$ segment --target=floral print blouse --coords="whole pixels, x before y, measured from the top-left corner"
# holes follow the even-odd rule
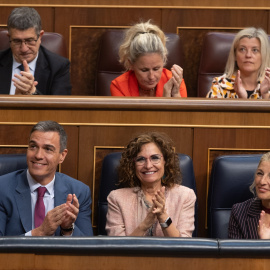
[[[219,77],[215,77],[212,82],[211,90],[207,93],[206,97],[209,98],[239,98],[235,91],[234,92],[235,74],[234,76],[233,74],[231,78],[226,77],[226,74],[223,74],[223,75]],[[260,99],[262,98],[260,92],[260,82],[258,82],[257,87],[252,91],[247,91],[249,100],[250,99]]]

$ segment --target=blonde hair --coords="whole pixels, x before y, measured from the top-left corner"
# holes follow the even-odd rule
[[[119,49],[119,60],[124,66],[128,71],[131,67],[131,64],[135,63],[138,58],[142,55],[150,53],[156,53],[160,54],[163,60],[164,65],[166,64],[167,58],[166,37],[164,33],[158,26],[151,24],[149,19],[149,21],[140,23],[134,25],[129,29],[125,33],[124,39]]]
[[[246,28],[238,32],[235,37],[232,44],[229,55],[226,65],[225,70],[225,74],[230,78],[238,69],[237,63],[236,60],[236,50],[238,46],[241,39],[246,37],[250,39],[252,38],[256,38],[260,41],[261,51],[262,62],[260,68],[258,72],[258,80],[261,81],[265,75],[265,71],[266,67],[270,66],[270,61],[269,42],[268,37],[264,30],[260,28],[249,27],[251,28]]]
[[[266,152],[268,153],[263,154],[260,160],[257,168],[258,169],[261,163],[264,162],[270,162],[270,152]],[[255,180],[257,169],[256,171],[254,176],[254,180],[252,184],[249,188],[251,192],[255,195],[256,195],[255,192]]]

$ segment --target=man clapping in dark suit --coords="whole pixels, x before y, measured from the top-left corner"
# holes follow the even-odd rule
[[[70,64],[69,60],[65,58],[53,53],[46,49],[41,44],[41,40],[44,33],[41,27],[41,17],[35,9],[26,7],[20,7],[14,9],[9,16],[8,21],[8,34],[10,42],[10,48],[4,51],[0,52],[0,94],[21,95],[71,95],[70,72]]]
[[[91,200],[90,189],[87,185],[64,174],[56,172],[58,165],[63,162],[67,154],[67,136],[63,127],[56,122],[52,121],[41,121],[34,126],[31,131],[29,141],[27,152],[27,161],[28,169],[20,170],[4,175],[0,177],[0,236],[14,236],[18,235],[27,236],[93,236],[90,214],[91,216]]]

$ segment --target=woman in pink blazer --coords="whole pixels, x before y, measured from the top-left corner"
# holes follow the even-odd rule
[[[119,183],[126,188],[117,189],[111,192],[108,197],[108,208],[106,228],[108,236],[155,236],[178,237],[191,237],[194,229],[194,208],[196,197],[193,190],[181,185],[181,177],[178,156],[174,151],[171,139],[164,134],[154,132],[142,134],[130,141],[123,153],[120,161],[119,172]]]

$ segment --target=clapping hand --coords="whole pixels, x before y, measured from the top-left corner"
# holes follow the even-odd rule
[[[265,76],[261,84],[260,91],[261,95],[263,99],[267,99],[269,98],[270,82],[270,68],[266,68],[265,75]]]
[[[243,85],[242,80],[240,76],[241,74],[240,75],[240,70],[238,70],[236,76],[235,82],[234,85],[234,89],[239,98],[245,98],[245,99],[247,98],[247,94],[246,90]]]
[[[182,82],[183,76],[183,70],[180,66],[176,65],[173,65],[172,69],[171,67],[172,74],[172,78],[164,85],[163,96],[166,97],[181,97],[180,92],[180,86]]]
[[[259,223],[258,228],[258,234],[260,239],[270,239],[270,222],[266,215],[265,211],[261,211]]]
[[[34,76],[31,74],[30,69],[26,60],[23,60],[24,71],[21,71],[20,74],[22,75],[15,74],[14,77],[16,77],[11,80],[13,81],[15,88],[16,86],[15,94],[22,95],[32,95],[36,90],[36,86],[38,83],[39,82],[35,81]]]

